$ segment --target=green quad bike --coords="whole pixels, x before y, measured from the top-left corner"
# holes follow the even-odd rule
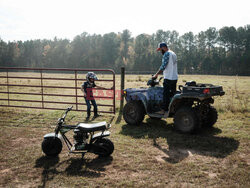
[[[215,100],[211,97],[217,96],[221,96],[225,94],[223,90],[222,86],[217,86],[210,84],[198,84],[194,81],[187,82],[184,86],[180,85],[179,89],[171,99],[169,106],[169,111],[164,115],[160,115],[155,112],[160,111],[163,97],[163,87],[158,85],[161,79],[159,80],[150,79],[147,84],[150,87],[146,88],[129,88],[124,90],[124,95],[127,102],[123,110],[123,117],[126,123],[133,125],[139,125],[143,121],[146,114],[153,119],[169,118],[174,117],[174,128],[179,131],[183,133],[191,133],[197,130],[202,127],[212,127],[216,123],[218,116],[216,109],[211,105]]]

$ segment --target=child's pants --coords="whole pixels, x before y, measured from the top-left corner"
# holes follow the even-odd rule
[[[87,117],[89,117],[91,112],[91,106],[90,102],[91,102],[94,108],[94,115],[97,115],[97,105],[95,100],[88,100],[85,98],[86,103],[87,107]]]

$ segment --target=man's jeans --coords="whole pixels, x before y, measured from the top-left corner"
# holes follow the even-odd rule
[[[166,111],[168,111],[168,107],[170,102],[170,98],[173,97],[176,92],[176,88],[177,80],[172,80],[164,79],[164,83],[163,84],[164,88],[163,95],[163,101],[162,108]]]
[[[97,115],[97,105],[95,100],[88,100],[85,98],[86,103],[87,107],[87,117],[90,117],[91,110],[91,106],[90,102],[91,102],[94,108],[94,115]]]

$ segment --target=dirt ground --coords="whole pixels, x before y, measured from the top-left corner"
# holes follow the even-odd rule
[[[109,158],[98,158],[95,154],[87,153],[83,160],[80,155],[69,155],[65,145],[59,157],[53,158],[49,158],[44,155],[41,150],[41,143],[43,139],[43,135],[49,132],[53,132],[56,121],[61,112],[53,111],[48,112],[40,111],[31,111],[16,109],[1,109],[0,124],[0,187],[120,187],[232,187],[250,187],[249,172],[250,172],[249,131],[249,114],[233,114],[227,113],[219,114],[219,119],[214,128],[209,130],[202,130],[199,134],[185,135],[176,132],[173,128],[171,119],[156,121],[146,117],[143,123],[139,126],[133,126],[127,125],[116,113],[116,116],[111,116],[103,115],[95,121],[105,120],[112,123],[111,134],[110,139],[114,142],[115,148],[114,152]],[[82,114],[78,112],[72,112],[71,116],[76,116],[70,123],[75,123],[84,119]]]

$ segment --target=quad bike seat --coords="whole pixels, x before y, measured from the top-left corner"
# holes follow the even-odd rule
[[[76,128],[80,129],[82,131],[87,132],[102,131],[106,129],[107,128],[107,124],[104,120],[103,122],[93,123],[94,124],[84,123],[79,123]]]

